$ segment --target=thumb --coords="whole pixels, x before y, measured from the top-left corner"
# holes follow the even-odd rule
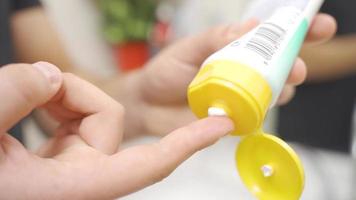
[[[176,56],[181,56],[181,60],[188,62],[195,66],[199,67],[204,60],[213,53],[217,51],[225,46],[231,42],[237,39],[258,25],[259,22],[255,19],[250,19],[241,24],[223,25],[215,27],[196,35],[189,37],[183,39],[179,41],[177,41],[176,46],[172,44],[172,48],[166,49],[171,53]],[[181,53],[184,52],[184,54]]]
[[[45,62],[39,62],[32,65],[28,64],[12,64],[5,66],[0,69],[0,92],[1,96],[0,113],[0,134],[4,133],[7,131],[22,118],[29,114],[33,109],[45,103],[49,100],[56,94],[60,87],[62,82],[62,76],[60,70],[53,65]]]

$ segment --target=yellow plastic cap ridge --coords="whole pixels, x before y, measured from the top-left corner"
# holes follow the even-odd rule
[[[248,66],[234,61],[222,60],[209,63],[202,67],[200,71],[190,85],[188,89],[188,101],[191,109],[196,116],[200,118],[204,118],[208,116],[208,110],[212,107],[223,109],[234,122],[235,126],[235,130],[231,135],[245,135],[255,132],[262,124],[270,103],[272,95],[272,92],[270,87],[266,80],[256,71]]]

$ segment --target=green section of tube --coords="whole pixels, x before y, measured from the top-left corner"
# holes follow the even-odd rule
[[[308,32],[308,23],[307,19],[304,19],[300,24],[281,56],[276,62],[276,63],[275,67],[280,70],[275,70],[274,73],[269,74],[268,78],[270,83],[273,90],[274,91],[281,91],[284,84],[287,78],[290,71],[293,66],[296,57],[297,57],[302,46],[307,32]]]

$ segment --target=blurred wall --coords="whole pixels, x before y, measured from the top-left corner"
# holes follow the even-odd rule
[[[96,8],[95,1],[87,0],[41,0],[54,26],[57,30],[76,66],[87,69],[98,74],[107,75],[115,72],[115,65],[111,54],[110,47],[105,42],[102,36],[100,26],[100,16]]]
[[[238,22],[244,9],[246,5],[250,1],[246,0],[208,0],[204,1],[196,0],[181,0],[181,3],[179,7],[173,22],[173,26],[176,37],[180,37],[194,33],[204,30],[210,26],[219,24],[234,23]]]

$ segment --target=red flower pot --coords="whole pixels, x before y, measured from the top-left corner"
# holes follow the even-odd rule
[[[117,65],[120,71],[129,71],[143,67],[145,63],[149,60],[150,54],[149,46],[147,42],[128,42],[126,43],[117,45],[113,47],[114,56],[116,60]]]

